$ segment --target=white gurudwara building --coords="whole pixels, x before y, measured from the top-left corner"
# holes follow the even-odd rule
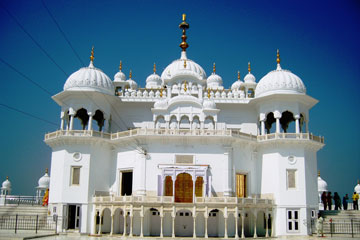
[[[242,81],[240,74],[228,90],[223,85],[223,81],[216,71],[215,64],[209,78],[199,64],[188,58],[186,29],[190,28],[183,15],[180,58],[171,62],[159,76],[155,70],[146,80],[146,88],[140,88],[130,72],[128,80],[122,70],[122,64],[112,80],[103,72],[94,66],[94,52],[92,51],[90,66],[79,69],[66,80],[63,91],[52,97],[61,108],[61,122],[59,130],[45,135],[45,142],[52,148],[49,214],[58,216],[62,223],[57,227],[62,231],[96,234],[118,234],[124,236],[221,237],[230,238],[311,234],[311,220],[318,208],[317,163],[316,152],[324,146],[324,138],[312,135],[309,131],[309,110],[319,101],[307,95],[305,85],[299,77],[280,66],[280,57],[278,51],[276,68],[257,82],[248,63],[248,73]]]

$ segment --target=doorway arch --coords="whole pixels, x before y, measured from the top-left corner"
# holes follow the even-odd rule
[[[193,203],[193,184],[192,177],[190,174],[186,173],[181,173],[177,175],[175,183],[175,202]]]

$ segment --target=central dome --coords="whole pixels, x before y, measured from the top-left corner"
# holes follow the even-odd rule
[[[161,79],[163,79],[164,83],[167,84],[174,78],[178,76],[191,76],[193,77],[202,83],[206,83],[206,74],[204,70],[200,65],[193,61],[189,59],[187,59],[186,52],[182,50],[181,57],[181,58],[174,61],[165,68],[161,75]]]

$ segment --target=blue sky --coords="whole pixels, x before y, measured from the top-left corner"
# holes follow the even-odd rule
[[[360,51],[360,4],[356,1],[147,1],[59,1],[46,1],[48,7],[84,63],[88,65],[91,46],[95,46],[95,66],[102,69],[111,79],[118,69],[119,61],[123,60],[123,70],[127,75],[132,68],[134,78],[143,88],[147,76],[152,73],[152,66],[155,61],[159,73],[172,61],[180,56],[181,32],[178,28],[182,13],[186,13],[190,28],[188,32],[188,57],[200,64],[209,75],[212,69],[212,63],[216,61],[217,73],[222,76],[226,89],[236,80],[238,69],[243,77],[247,70],[247,62],[251,60],[253,73],[258,81],[268,72],[276,68],[276,49],[280,49],[282,67],[290,70],[302,79],[307,88],[307,93],[320,101],[310,112],[309,130],[317,135],[325,136],[326,145],[318,154],[318,166],[331,191],[337,191],[341,194],[351,193],[360,175],[359,107],[360,65],[358,60]],[[48,95],[0,61],[1,85],[0,103],[16,108],[56,124],[46,123],[0,106],[1,136],[0,183],[9,175],[15,194],[34,194],[37,181],[44,173],[45,168],[50,166],[51,150],[43,141],[44,134],[58,129],[60,124],[60,108]],[[82,65],[60,33],[40,0],[28,1],[1,0],[0,9],[0,57],[54,95],[62,90],[68,75],[78,70]],[[21,29],[3,8],[9,11],[64,71],[60,70]]]

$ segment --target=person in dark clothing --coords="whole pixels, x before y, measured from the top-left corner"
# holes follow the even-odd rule
[[[334,194],[334,198],[333,196],[335,205],[335,210],[341,210],[341,201],[340,197],[336,191]]]
[[[323,203],[324,209],[325,211],[327,208],[327,202],[326,198],[327,200],[326,196],[326,192],[324,191],[321,196],[321,202]]]
[[[332,198],[334,197],[331,196],[331,192],[328,192],[326,197],[328,208],[330,211],[332,207]]]
[[[343,198],[343,209],[346,210],[347,210],[348,206],[348,200],[349,198],[347,193]]]

